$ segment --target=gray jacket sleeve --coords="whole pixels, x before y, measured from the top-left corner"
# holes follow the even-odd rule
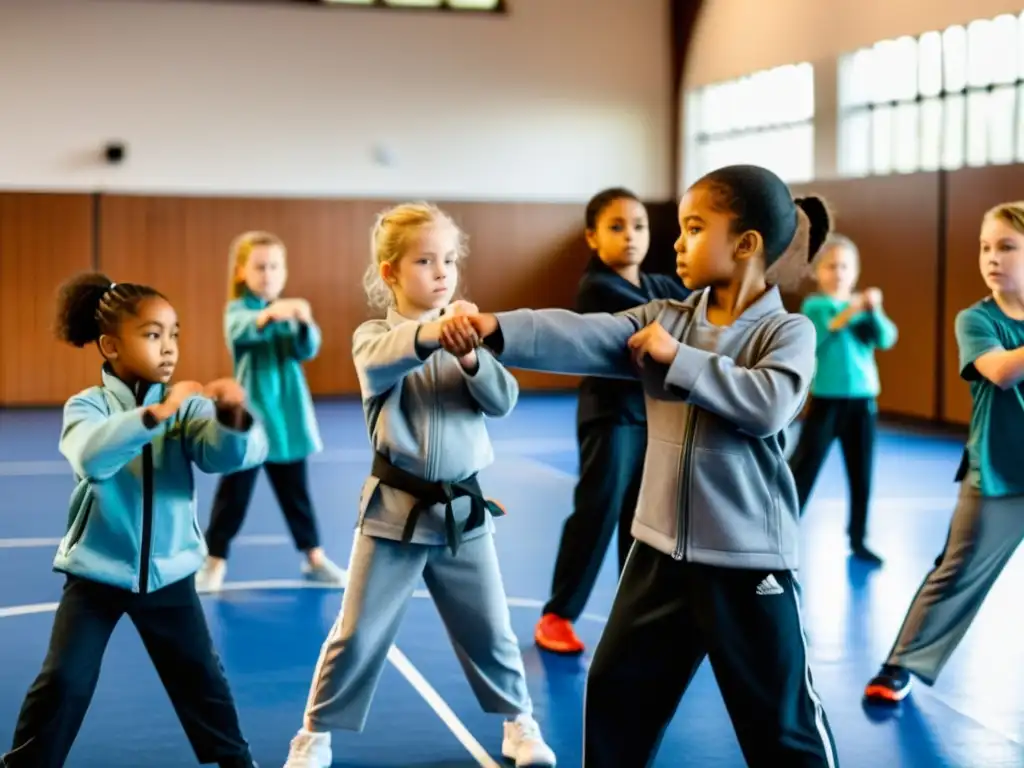
[[[681,344],[664,380],[667,386],[681,393],[688,402],[730,421],[741,431],[754,437],[764,438],[779,432],[789,425],[803,407],[815,370],[816,333],[812,323],[806,316],[793,314],[786,317],[772,334],[760,359],[750,368],[742,367],[729,357]]]
[[[514,368],[570,375],[599,376],[608,378],[635,379],[638,374],[632,363],[627,343],[631,336],[656,318],[662,307],[662,302],[654,302],[616,314],[598,313],[578,314],[564,309],[517,310],[497,314],[501,338],[496,340],[495,349],[504,365]]]
[[[378,396],[388,391],[408,374],[423,365],[429,354],[422,355],[423,350],[417,348],[416,340],[419,327],[417,323],[409,321],[390,328],[385,321],[373,320],[364,323],[357,328],[353,337],[353,358],[363,398]]]
[[[515,408],[519,394],[519,383],[487,349],[479,349],[477,352],[478,368],[472,375],[460,366],[468,391],[483,413],[492,417],[505,417]]]

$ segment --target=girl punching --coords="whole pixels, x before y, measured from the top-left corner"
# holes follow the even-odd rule
[[[585,647],[573,628],[590,596],[610,542],[617,532],[617,550],[620,573],[633,540],[630,531],[640,485],[647,439],[646,412],[640,382],[587,376],[580,384],[577,414],[580,474],[574,495],[574,509],[564,525],[554,570],[551,596],[535,629],[535,641],[541,648],[558,653],[581,653]],[[684,299],[689,293],[675,276],[643,273],[640,269],[651,243],[647,210],[633,193],[620,187],[601,191],[589,201],[585,212],[586,238],[593,255],[578,286],[576,309],[580,312],[620,312],[657,299]]]
[[[5,768],[59,768],[64,765],[95,691],[105,650],[116,624],[126,614],[136,627],[164,685],[200,763],[235,768],[254,766],[240,728],[237,713],[195,589],[194,575],[204,560],[205,548],[196,517],[193,464],[205,473],[232,472],[259,464],[266,457],[266,432],[244,407],[244,390],[233,380],[170,383],[178,357],[178,318],[169,301],[153,288],[134,284],[115,284],[101,274],[87,274],[71,280],[61,291],[58,322],[59,338],[79,348],[96,342],[104,360],[101,384],[73,396],[65,406],[60,448],[76,475],[67,531],[56,554],[54,569],[67,575],[42,670],[29,690],[21,710],[10,751],[0,761]]]
[[[326,557],[321,547],[307,477],[307,457],[323,449],[312,401],[302,365],[317,356],[322,338],[306,300],[280,298],[287,279],[286,254],[282,241],[266,232],[248,232],[239,236],[230,247],[229,298],[225,316],[225,330],[236,376],[249,394],[251,406],[265,425],[269,441],[268,460],[263,464],[297,549],[306,555],[302,573],[311,580],[335,583],[343,582],[343,571]],[[218,591],[223,584],[230,544],[242,526],[254,490],[260,467],[255,467],[223,476],[216,492],[206,536],[210,554],[196,582],[200,591]]]
[[[990,295],[959,313],[955,320],[961,377],[969,382],[973,405],[966,451],[956,478],[961,487],[943,553],[915,596],[890,654],[878,675],[869,682],[864,693],[869,701],[900,702],[910,691],[912,674],[932,686],[974,619],[987,594],[1024,537],[1024,397],[1019,386],[1024,379],[1024,201],[999,205],[986,213],[981,227],[979,268]]]
[[[790,465],[796,481],[800,508],[802,513],[833,442],[838,437],[841,446],[850,488],[850,506],[848,532],[853,557],[878,566],[883,561],[865,545],[873,463],[877,396],[881,389],[874,350],[889,350],[897,341],[897,329],[882,309],[882,294],[876,287],[854,294],[859,270],[859,253],[853,241],[839,235],[831,235],[815,264],[815,272],[820,292],[807,297],[800,310],[814,322],[817,339],[817,366],[811,389],[812,399]]]
[[[555,758],[533,717],[519,645],[513,630],[494,543],[492,517],[502,510],[483,496],[476,474],[494,460],[485,419],[509,414],[518,399],[518,383],[488,351],[471,349],[455,357],[440,350],[441,315],[476,310],[466,302],[451,303],[458,283],[458,263],[466,251],[463,234],[448,216],[430,204],[404,204],[381,214],[372,232],[373,261],[365,278],[371,303],[387,308],[385,318],[364,323],[354,333],[353,352],[373,454],[372,469],[363,490],[358,530],[353,547],[341,611],[322,648],[311,687],[302,728],[293,739],[286,768],[326,768],[332,764],[331,730],[362,730],[380,676],[409,599],[423,577],[453,643],[458,658],[484,711],[506,715],[501,752],[518,766],[555,766]]]
[[[680,200],[676,272],[693,294],[684,302],[655,301],[619,314],[576,314],[561,309],[450,317],[441,330],[442,346],[455,355],[465,354],[480,338],[507,366],[569,374],[641,378],[645,387],[649,436],[642,484],[632,530],[635,541],[623,571],[611,613],[587,675],[584,768],[618,768],[649,765],[662,734],[699,665],[708,656],[749,766],[836,767],[835,747],[820,700],[811,685],[796,582],[799,511],[795,483],[784,459],[785,430],[802,408],[814,373],[815,331],[807,317],[785,312],[775,279],[786,265],[804,270],[830,229],[828,212],[816,197],[794,202],[786,185],[770,171],[756,166],[731,166],[712,172],[695,183]]]

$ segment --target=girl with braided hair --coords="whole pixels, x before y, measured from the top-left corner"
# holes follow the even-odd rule
[[[71,496],[67,530],[54,559],[54,570],[67,576],[42,669],[25,697],[9,752],[0,758],[3,768],[59,768],[65,763],[95,690],[105,649],[117,622],[126,614],[136,627],[164,685],[199,762],[229,768],[254,768],[225,675],[215,650],[195,587],[195,576],[207,552],[197,521],[192,465],[207,473],[227,473],[263,462],[267,451],[266,433],[246,408],[244,390],[231,378],[204,385],[189,381],[170,383],[178,358],[178,318],[170,302],[155,289],[142,285],[114,283],[102,274],[84,274],[70,280],[60,291],[57,337],[79,348],[95,343],[104,359],[100,384],[73,396],[65,405],[60,449],[74,471],[77,484]]]

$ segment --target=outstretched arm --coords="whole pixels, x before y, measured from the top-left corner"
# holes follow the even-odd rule
[[[749,368],[739,365],[730,357],[678,343],[657,323],[647,328],[631,343],[638,352],[646,352],[660,362],[669,363],[664,385],[688,402],[728,420],[744,433],[761,438],[780,432],[796,417],[805,400],[815,370],[815,332],[812,323],[804,316],[792,315],[780,324],[767,342],[762,356]]]
[[[441,320],[422,324],[411,321],[404,322],[392,328],[384,320],[366,322],[356,330],[353,339],[353,357],[363,398],[378,396],[388,391],[407,375],[421,366],[433,352],[440,348]]]
[[[563,309],[519,310],[491,315],[468,316],[476,330],[483,338],[485,344],[497,354],[503,364],[508,367],[570,375],[586,375],[633,379],[637,377],[627,346],[629,338],[660,311],[660,303],[651,303],[617,314],[594,313],[582,315]]]

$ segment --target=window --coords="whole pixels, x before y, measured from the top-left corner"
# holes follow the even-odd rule
[[[685,180],[688,185],[706,173],[724,165],[750,163],[770,168],[788,182],[810,181],[813,177],[814,159],[814,92],[813,69],[810,64],[802,63],[763,71],[732,81],[707,86],[688,93],[685,113],[686,123]]]
[[[1024,110],[1024,16],[1005,15],[926,34],[883,41],[840,58],[838,83],[839,115],[838,161],[841,176],[858,176],[923,171],[1016,162],[1024,158],[1024,130],[1019,123]]]

